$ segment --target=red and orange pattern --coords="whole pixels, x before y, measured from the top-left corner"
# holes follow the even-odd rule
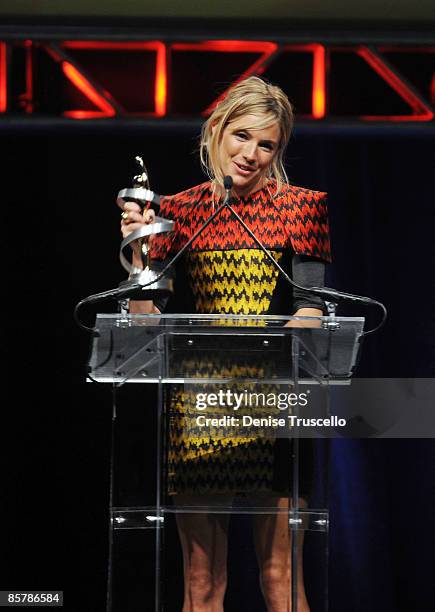
[[[267,249],[291,249],[295,254],[312,256],[330,263],[331,256],[327,215],[326,193],[285,184],[276,196],[276,183],[273,179],[267,185],[246,197],[233,198],[232,205],[234,209]],[[156,259],[164,259],[176,253],[198,230],[201,226],[213,213],[220,204],[219,199],[214,195],[209,181],[172,196],[164,196],[161,201],[160,216],[176,221],[174,231],[170,236],[156,238],[153,244],[151,256]],[[224,209],[211,223],[203,234],[195,240],[189,249],[195,252],[255,248],[259,248],[228,209]]]

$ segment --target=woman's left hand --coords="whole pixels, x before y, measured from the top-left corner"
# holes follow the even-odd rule
[[[321,321],[314,319],[308,319],[306,320],[291,320],[286,323],[283,327],[304,328],[319,328],[321,325]],[[312,308],[300,308],[295,312],[293,316],[297,317],[301,316],[306,317],[320,317],[324,314],[320,309]]]

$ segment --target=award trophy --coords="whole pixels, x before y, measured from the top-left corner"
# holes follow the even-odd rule
[[[120,246],[119,256],[121,264],[129,274],[128,280],[121,282],[118,288],[127,290],[131,287],[128,297],[137,300],[150,300],[173,293],[173,280],[166,275],[162,276],[157,262],[152,262],[150,258],[150,244],[155,236],[172,230],[175,222],[156,216],[154,222],[143,226],[139,229],[133,232],[123,240]],[[117,203],[122,209],[125,202],[132,201],[138,203],[145,213],[149,207],[158,208],[160,201],[160,197],[150,189],[147,172],[142,158],[136,155],[135,160],[139,165],[141,173],[133,177],[133,187],[120,190],[117,199]],[[124,252],[134,241],[140,241],[143,270],[132,265]]]

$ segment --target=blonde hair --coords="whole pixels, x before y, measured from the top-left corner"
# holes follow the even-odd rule
[[[249,77],[231,88],[226,95],[203,125],[201,133],[200,148],[200,156],[201,162],[206,172],[212,181],[214,191],[223,185],[223,174],[219,164],[219,146],[221,142],[224,130],[228,124],[246,115],[255,115],[262,118],[253,125],[246,125],[243,129],[263,129],[277,123],[280,129],[280,141],[267,175],[268,178],[275,178],[277,182],[277,193],[281,190],[282,184],[288,181],[284,165],[284,155],[291,133],[293,125],[293,108],[285,93],[277,86],[272,85],[257,77]]]

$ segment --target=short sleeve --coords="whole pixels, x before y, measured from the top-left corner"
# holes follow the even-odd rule
[[[304,255],[315,257],[328,264],[331,260],[331,253],[328,218],[327,193],[297,187],[289,186],[289,190],[285,195],[283,206],[286,216],[286,221],[292,249],[298,255]]]

